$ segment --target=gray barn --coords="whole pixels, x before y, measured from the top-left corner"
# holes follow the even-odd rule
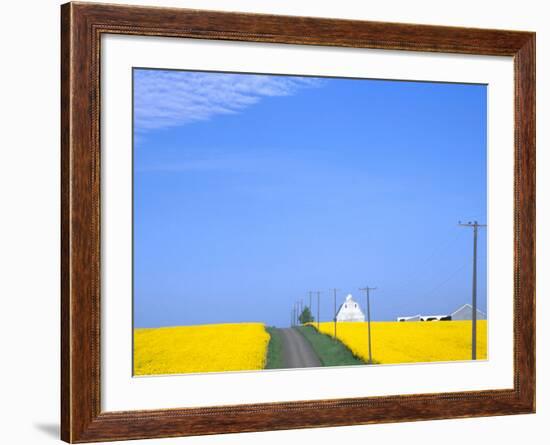
[[[452,320],[472,320],[473,309],[470,304],[465,304],[451,314]],[[477,320],[486,320],[487,318],[486,314],[478,309],[477,310]]]

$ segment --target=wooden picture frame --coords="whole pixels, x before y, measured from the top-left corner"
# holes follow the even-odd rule
[[[535,412],[535,33],[524,32],[282,16],[82,3],[68,3],[61,6],[61,196],[62,202],[61,223],[61,438],[70,443],[301,428],[528,413]],[[514,310],[514,389],[324,400],[125,412],[102,412],[100,401],[100,304],[100,181],[100,39],[103,34],[118,34],[346,47],[507,56],[513,56],[515,73]]]

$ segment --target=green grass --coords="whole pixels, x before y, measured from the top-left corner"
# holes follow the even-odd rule
[[[283,359],[282,340],[279,332],[276,328],[268,327],[266,329],[270,336],[270,340],[268,346],[265,369],[279,369],[284,368]]]
[[[336,366],[359,365],[363,365],[366,363],[358,358],[341,342],[325,334],[318,332],[313,326],[301,326],[297,328],[301,333],[309,342],[312,346],[315,352],[324,366]]]

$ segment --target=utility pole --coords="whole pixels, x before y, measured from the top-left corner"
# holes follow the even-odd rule
[[[337,291],[340,289],[333,288],[332,291],[333,291],[334,301],[334,339],[336,342],[337,334]]]
[[[317,291],[317,328],[319,332],[320,326],[320,296],[321,292],[319,291]]]
[[[369,360],[369,364],[372,364],[372,354],[371,333],[371,327],[370,306],[370,292],[371,290],[375,290],[378,288],[374,287],[370,287],[366,286],[365,288],[361,288],[358,290],[366,292],[367,300],[367,306],[368,328],[368,342]]]
[[[459,226],[473,228],[473,264],[472,287],[472,360],[477,360],[477,247],[478,231],[480,227],[486,227],[486,225],[478,224],[477,221],[465,223],[459,222]]]

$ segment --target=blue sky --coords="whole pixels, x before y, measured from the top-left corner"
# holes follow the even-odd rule
[[[338,288],[340,301],[350,292],[364,307],[364,298],[357,289],[366,285],[379,288],[372,293],[372,317],[378,320],[389,320],[401,315],[448,313],[471,300],[472,230],[458,227],[458,220],[486,222],[486,86],[480,85],[189,72],[134,69],[134,320],[137,327],[252,321],[287,327],[292,306],[300,298],[307,304],[309,290],[321,291],[321,320],[333,317],[332,287]],[[479,307],[486,310],[486,229],[479,236],[478,291]]]

